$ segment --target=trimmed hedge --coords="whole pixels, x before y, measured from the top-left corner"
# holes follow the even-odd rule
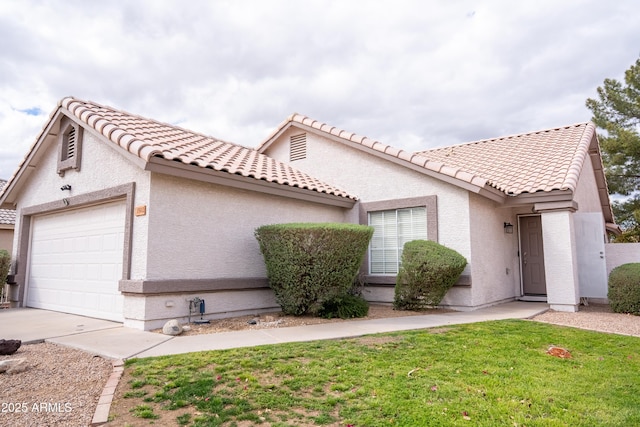
[[[640,263],[627,263],[619,266],[613,269],[609,275],[608,288],[608,297],[611,309],[617,313],[628,313],[636,315],[640,315]]]
[[[285,314],[300,315],[305,314],[318,315],[325,304],[345,295],[349,294],[373,233],[373,227],[351,224],[321,223],[291,223],[287,224],[266,225],[256,229],[255,234],[265,261],[269,283],[275,294],[277,301]]]
[[[405,310],[422,310],[439,305],[446,293],[456,282],[463,271],[467,263],[466,259],[456,251],[432,241],[422,240],[415,240],[405,243],[403,250],[400,268],[397,277],[395,291],[394,308]]]

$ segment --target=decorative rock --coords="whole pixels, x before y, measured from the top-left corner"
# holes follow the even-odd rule
[[[181,334],[183,330],[182,326],[180,324],[177,319],[173,319],[166,322],[162,330],[163,334],[175,336]]]
[[[256,317],[252,319],[247,322],[250,325],[257,325],[260,321],[260,319]]]
[[[0,339],[0,355],[9,355],[13,354],[20,348],[21,344],[21,340],[8,340]]]
[[[26,359],[22,358],[17,359],[9,359],[0,361],[0,373],[14,374],[24,372],[27,368]]]

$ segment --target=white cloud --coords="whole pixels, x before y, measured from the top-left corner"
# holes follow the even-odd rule
[[[4,45],[0,65],[0,177],[9,177],[59,101],[63,96],[74,95],[249,146],[257,145],[289,114],[297,112],[404,149],[414,150],[586,121],[591,117],[583,103],[606,78],[620,78],[640,53],[637,43],[638,9],[631,0],[605,3],[597,0],[504,2],[499,0],[442,2],[411,0],[332,1],[260,0],[226,1],[102,1],[0,1],[0,39]],[[19,111],[39,108],[45,113],[33,117]]]

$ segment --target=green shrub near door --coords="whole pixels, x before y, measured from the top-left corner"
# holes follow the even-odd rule
[[[609,288],[608,293],[608,297],[611,309],[617,313],[627,313],[640,315],[640,263],[629,263],[618,266],[611,271],[608,284]]]
[[[401,263],[397,277],[395,291],[394,305],[395,309],[414,310],[422,310],[439,305],[448,290],[456,283],[467,263],[466,259],[456,251],[432,241],[422,240],[415,240],[406,243],[403,248]]]
[[[332,316],[340,316],[340,313],[354,313],[362,310],[330,310],[330,306],[343,300],[345,304],[353,305],[353,300],[344,296],[349,295],[373,233],[373,227],[353,224],[327,223],[292,223],[288,224],[265,225],[256,229],[255,234],[265,261],[269,283],[275,294],[277,301],[285,314],[300,315],[304,314]]]

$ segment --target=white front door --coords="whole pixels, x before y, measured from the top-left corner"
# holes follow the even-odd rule
[[[608,288],[605,254],[605,235],[603,219],[601,213],[574,213],[574,224],[579,286],[580,290],[579,295],[582,298],[607,298]]]
[[[123,321],[123,296],[118,290],[118,283],[122,276],[125,217],[126,211],[124,201],[119,201],[47,215],[37,216],[32,219],[26,300],[26,306],[64,312],[117,321]]]

